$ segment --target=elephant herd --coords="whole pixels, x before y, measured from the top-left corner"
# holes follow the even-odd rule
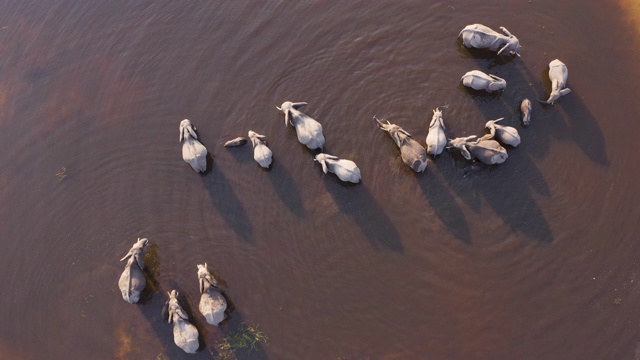
[[[121,261],[128,260],[125,268],[119,279],[119,286],[123,299],[131,304],[139,302],[142,291],[146,286],[146,279],[143,272],[145,268],[144,259],[144,251],[149,242],[146,238],[138,238],[137,241]],[[205,265],[197,264],[197,274],[201,296],[198,308],[201,313],[209,324],[217,326],[226,318],[227,301],[214,277],[210,273],[205,262]],[[178,293],[175,289],[168,293],[169,298],[163,309],[163,317],[173,324],[174,343],[188,353],[195,353],[199,347],[199,333],[196,327],[189,322],[189,317],[178,302]]]
[[[517,147],[521,140],[518,132],[515,128],[498,124],[503,118],[488,121],[485,125],[490,133],[480,137],[474,135],[447,140],[441,108],[435,108],[430,122],[425,147],[400,126],[374,117],[379,128],[388,133],[400,150],[402,161],[416,172],[424,172],[427,166],[427,155],[437,156],[446,148],[457,149],[467,161],[475,159],[489,165],[502,163],[509,157],[503,145]],[[488,49],[500,55],[507,54],[520,57],[520,45],[518,39],[502,26],[500,33],[480,24],[465,26],[458,36],[466,47]],[[146,285],[144,270],[144,251],[149,241],[145,238],[139,239],[121,261],[128,260],[119,280],[119,286],[124,300],[130,303],[137,303]],[[299,142],[312,150],[322,150],[325,142],[322,126],[319,122],[299,110],[308,103],[286,101],[277,109],[284,114],[285,126],[293,125]],[[197,274],[201,296],[198,309],[208,323],[216,326],[226,318],[227,301],[215,278],[211,275],[206,264],[197,266]],[[173,323],[174,342],[187,353],[195,353],[199,346],[197,328],[190,323],[187,315],[178,302],[178,291],[172,290],[163,310],[163,314],[169,323]],[[198,139],[195,127],[186,119],[181,121],[179,128],[183,159],[197,172],[204,173],[207,169],[207,149]],[[333,172],[342,182],[360,183],[361,171],[353,161],[321,152],[313,159],[322,166],[323,173]],[[473,69],[460,78],[463,85],[477,90],[494,91],[503,91],[507,84],[505,79]],[[549,64],[549,77],[552,83],[552,90],[548,100],[539,102],[551,105],[560,97],[572,91],[566,87],[568,72],[565,64],[556,59]],[[267,168],[271,165],[273,154],[267,145],[265,136],[249,130],[248,137],[254,152],[254,160],[262,167]],[[520,105],[523,125],[529,126],[531,117],[531,102],[526,98]],[[224,147],[244,146],[248,141],[243,136],[225,142]]]

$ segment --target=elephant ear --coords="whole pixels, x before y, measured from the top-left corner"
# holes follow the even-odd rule
[[[199,139],[198,138],[195,132],[193,127],[189,126],[188,128],[187,126],[187,129],[192,137],[195,139]]]
[[[399,136],[400,131],[395,131],[397,132],[389,132],[389,133],[396,144],[397,144],[399,147],[402,142]]]
[[[167,300],[164,305],[161,311],[161,316],[162,314],[163,319],[167,320],[168,324],[172,322],[172,318],[170,313],[169,310],[169,301],[171,300]]]
[[[286,110],[285,113],[285,126],[286,128],[289,124],[290,122],[290,110]]]
[[[471,160],[471,155],[466,146],[462,145],[464,146],[460,147],[460,150],[463,156],[466,160]]]
[[[492,139],[495,135],[496,130],[496,126],[493,122],[486,127],[489,129],[491,135],[489,139]]]
[[[183,138],[184,128],[181,127],[180,129],[179,142],[182,142],[183,140]]]
[[[322,167],[324,173],[327,174],[328,170],[326,163],[326,161],[325,160],[321,160],[319,161]]]
[[[139,268],[142,270],[145,268],[144,260],[144,256],[142,252],[143,251],[138,251],[135,255],[135,260],[137,263]]]
[[[188,316],[182,308],[178,306],[175,310],[174,310],[177,315],[184,320],[188,320]]]
[[[433,116],[432,119],[429,124],[429,128],[431,128],[435,126],[438,121],[439,123],[439,119],[437,117]],[[435,111],[434,109],[434,113],[435,115]]]
[[[297,110],[302,107],[308,105],[308,103],[304,102],[298,102],[291,104],[291,107]]]

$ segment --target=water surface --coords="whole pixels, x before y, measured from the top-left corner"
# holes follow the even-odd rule
[[[638,44],[631,2],[574,1],[476,1],[428,3],[424,1],[174,2],[18,1],[0,4],[0,281],[0,357],[14,359],[213,358],[216,343],[243,323],[257,325],[270,339],[259,353],[237,353],[240,359],[630,359],[635,355],[640,320],[637,275],[640,164],[636,161],[639,105],[638,100]],[[419,141],[424,141],[433,107],[442,106],[449,137],[481,134],[486,120],[503,117],[520,131],[522,143],[500,167],[467,163],[456,153],[443,153],[418,176],[401,163],[396,146],[372,121],[374,114],[401,125]],[[347,187],[324,173],[274,107],[286,100],[309,102],[305,111],[322,123],[327,141],[325,151],[358,162],[364,183]],[[187,356],[172,343],[171,327],[159,316],[168,291],[175,288],[184,295],[206,343],[196,356]],[[124,265],[118,261],[137,239],[144,236],[153,243],[146,257],[152,280],[144,303],[131,306],[122,300],[116,283]],[[522,41],[522,58],[513,59],[465,49],[455,38],[465,25],[480,22],[494,28],[505,26]],[[206,325],[198,312],[197,264],[205,262],[226,284],[226,292],[235,309],[220,328]],[[524,98],[545,98],[549,93],[548,62],[557,58],[569,65],[571,93],[549,108],[534,102],[531,127],[520,126],[518,104]],[[212,169],[202,177],[182,161],[177,127],[183,118],[190,118],[214,158]],[[252,159],[250,147],[226,149],[221,144],[252,129],[267,136],[275,160],[271,170],[263,171]],[[507,91],[493,96],[467,90],[459,84],[460,75],[475,68],[507,78]]]

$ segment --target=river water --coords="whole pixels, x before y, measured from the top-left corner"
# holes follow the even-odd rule
[[[634,1],[487,1],[241,1],[195,2],[19,0],[0,3],[0,359],[214,359],[216,345],[243,324],[256,326],[270,339],[256,352],[237,351],[238,359],[638,359],[640,335],[639,235],[640,207],[639,121],[638,6]],[[492,167],[466,162],[458,153],[446,152],[430,163],[426,174],[415,174],[402,163],[393,141],[373,123],[374,114],[398,124],[423,143],[433,108],[443,105],[448,137],[482,134],[485,121],[500,117],[520,131],[522,142],[502,165]],[[361,185],[344,185],[311,160],[315,153],[300,144],[275,107],[287,100],[309,102],[304,111],[321,122],[327,139],[325,151],[357,162],[364,176]],[[464,49],[455,38],[464,26],[474,23],[507,27],[523,44],[521,59]],[[140,305],[123,302],[117,284],[123,257],[138,237],[147,237],[150,284]],[[186,355],[172,343],[171,327],[160,314],[169,290],[178,288],[205,342],[197,355]],[[233,309],[228,320],[218,328],[206,324],[198,313],[197,263],[206,263],[223,282]],[[523,128],[519,121],[519,100],[546,98],[549,92],[548,63],[557,57],[569,66],[569,94],[550,107],[534,102],[531,127]],[[212,169],[202,177],[182,161],[177,127],[183,118],[190,118],[214,159]],[[275,158],[268,172],[254,163],[250,146],[228,149],[220,144],[250,130],[266,135]],[[459,82],[461,75],[475,68],[508,79],[506,92],[489,95],[466,90]]]

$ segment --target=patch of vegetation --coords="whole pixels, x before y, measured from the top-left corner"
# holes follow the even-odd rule
[[[63,167],[56,175],[56,176],[60,182],[62,180],[67,177],[67,171],[66,167]]]
[[[253,326],[242,324],[239,329],[231,332],[225,337],[221,343],[216,346],[219,360],[229,360],[236,359],[235,352],[239,350],[244,350],[250,352],[260,350],[260,343],[268,344],[268,339],[266,335],[258,329],[258,326]]]
[[[622,303],[622,299],[620,298],[616,298],[613,303],[616,305],[620,305]]]

